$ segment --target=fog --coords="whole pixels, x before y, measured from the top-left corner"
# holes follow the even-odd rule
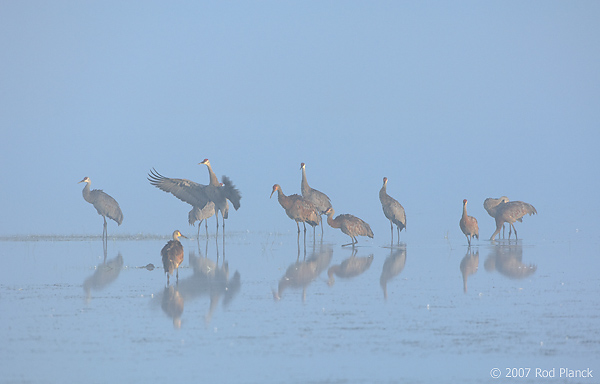
[[[208,184],[208,171],[199,162],[208,157],[216,174],[229,176],[243,194],[240,211],[230,212],[226,231],[294,232],[296,227],[269,192],[277,182],[287,194],[300,193],[300,163],[305,161],[309,185],[328,194],[337,213],[352,213],[370,223],[377,242],[389,239],[389,223],[383,215],[378,197],[384,175],[389,178],[388,192],[405,206],[408,226],[402,240],[431,237],[464,240],[458,226],[464,197],[469,200],[469,213],[479,219],[482,238],[489,238],[495,225],[482,206],[484,198],[504,195],[534,204],[539,214],[519,224],[521,237],[553,238],[579,231],[597,237],[599,138],[600,65],[600,4],[593,2],[490,2],[429,3],[387,2],[331,2],[202,3],[122,2],[6,2],[0,5],[0,46],[2,61],[0,102],[2,202],[1,235],[62,234],[101,234],[103,220],[81,196],[81,178],[90,176],[93,188],[103,189],[119,202],[125,217],[121,227],[110,221],[108,235],[148,233],[168,236],[175,229],[195,233],[187,224],[188,205],[151,186],[145,177],[153,166],[162,174]],[[214,217],[208,227],[214,232]]]

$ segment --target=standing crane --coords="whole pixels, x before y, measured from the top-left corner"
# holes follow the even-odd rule
[[[220,211],[223,219],[223,231],[225,226],[225,221],[228,217],[228,205],[227,200],[231,201],[235,210],[239,210],[240,204],[241,194],[226,175],[222,177],[223,183],[220,183],[212,169],[209,159],[204,159],[200,164],[206,165],[209,173],[209,184],[205,190],[208,199],[214,203],[215,215],[217,223],[217,232],[218,230],[218,216]]]
[[[86,183],[86,184],[82,192],[84,200],[93,205],[99,215],[103,216],[104,222],[102,240],[105,245],[107,241],[107,224],[106,217],[108,217],[116,222],[120,226],[123,220],[123,215],[119,205],[116,200],[106,193],[101,190],[96,189],[94,190],[90,190],[91,181],[89,177],[84,177],[79,183]]]
[[[397,225],[398,239],[398,244],[400,240],[399,237],[399,232],[406,228],[406,218],[405,211],[402,205],[396,200],[387,194],[387,177],[383,177],[383,185],[379,193],[379,196],[384,214],[390,222],[392,243],[393,245],[393,224]]]
[[[188,215],[188,221],[191,226],[194,226],[196,221],[199,221],[198,226],[198,237],[199,239],[199,234],[202,222],[205,221],[206,234],[208,238],[208,228],[207,219],[211,217],[215,214],[215,204],[212,202],[208,202],[203,209],[195,206],[194,206]]]
[[[305,163],[301,163],[302,177],[301,185],[301,189],[302,197],[315,205],[319,212],[320,216],[324,214],[326,210],[332,207],[331,201],[327,195],[323,193],[318,190],[311,188],[308,183],[306,178]],[[322,232],[323,236],[323,227],[321,224]]]
[[[279,184],[274,184],[270,198],[277,190],[278,196],[278,200],[280,204],[284,209],[288,217],[297,223],[298,233],[300,233],[299,222],[303,222],[304,227],[304,231],[306,234],[306,222],[314,228],[321,222],[321,220],[318,209],[313,204],[302,197],[302,196],[295,194],[288,196],[284,194]]]
[[[358,242],[355,236],[367,236],[372,239],[374,235],[369,225],[361,219],[350,214],[343,214],[339,215],[334,219],[332,218],[335,212],[333,208],[329,208],[325,213],[327,216],[327,223],[333,228],[339,228],[345,234],[351,237],[352,242],[341,246],[351,245],[354,247]]]
[[[467,238],[469,247],[470,247],[472,237],[479,239],[479,230],[477,220],[473,217],[467,215],[467,199],[463,199],[463,213],[459,223],[461,229]]]
[[[484,208],[491,217],[495,219],[496,214],[498,205],[502,203],[506,203],[509,202],[509,198],[505,196],[500,197],[496,199],[497,198],[487,198],[485,199],[483,204]],[[503,239],[504,237],[504,224],[502,228],[503,230]]]
[[[530,204],[520,201],[511,201],[513,202],[502,203],[497,206],[495,218],[496,222],[496,230],[491,237],[490,240],[494,241],[495,237],[499,232],[505,222],[509,224],[515,232],[515,238],[517,238],[517,231],[513,224],[517,221],[522,222],[522,218],[527,214],[532,215],[537,213],[536,209]],[[510,238],[511,232],[509,232],[509,240]]]
[[[165,192],[170,193],[182,201],[192,205],[192,209],[188,215],[188,220],[191,226],[198,220],[202,221],[208,218],[214,214],[214,203],[211,203],[206,193],[207,186],[186,179],[170,178],[165,177],[159,173],[153,168],[148,175],[148,179],[151,184]]]
[[[178,283],[178,268],[183,261],[184,257],[184,252],[183,247],[179,240],[179,237],[187,238],[181,234],[179,230],[175,230],[173,233],[173,239],[168,242],[161,250],[162,260],[164,269],[167,276],[167,285],[169,285],[169,278],[171,274],[172,276],[174,270],[176,270],[176,277]]]

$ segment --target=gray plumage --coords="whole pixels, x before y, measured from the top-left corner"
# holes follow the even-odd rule
[[[121,225],[123,218],[123,214],[117,201],[109,195],[98,189],[90,190],[91,181],[89,177],[83,177],[85,178],[78,183],[87,183],[82,192],[83,198],[89,203],[93,205],[99,215],[103,216],[104,222],[103,239],[107,239],[107,225],[106,216],[113,220],[119,225]]]
[[[168,178],[163,176],[153,168],[148,175],[148,179],[151,184],[165,192],[170,193],[182,201],[200,209],[204,208],[209,201],[205,191],[207,186],[186,179]]]
[[[164,270],[167,276],[167,285],[169,285],[169,276],[172,275],[175,269],[177,272],[176,277],[178,281],[178,268],[183,261],[184,257],[184,252],[183,247],[178,238],[181,237],[186,237],[181,234],[179,230],[173,231],[173,239],[171,240],[162,248],[161,253]]]
[[[484,208],[491,217],[495,219],[496,214],[498,205],[501,203],[505,203],[509,202],[509,198],[505,196],[503,196],[499,198],[487,198],[485,199],[483,204]],[[504,237],[504,224],[503,226],[503,239]]]
[[[203,209],[195,206],[194,206],[188,215],[188,220],[190,225],[194,226],[196,221],[199,221],[198,228],[198,238],[199,236],[200,228],[203,221],[206,220],[206,224],[205,224],[207,235],[208,237],[207,219],[211,217],[215,214],[215,206],[213,202],[208,202]]]
[[[460,228],[467,238],[469,247],[470,247],[471,243],[472,237],[479,239],[479,231],[477,219],[471,216],[468,216],[467,211],[467,199],[463,199],[463,213],[459,223]]]
[[[317,208],[310,202],[305,199],[302,196],[295,194],[286,197],[279,184],[274,184],[270,198],[277,190],[278,194],[278,201],[285,211],[288,217],[296,222],[297,224],[298,233],[300,233],[299,222],[303,222],[305,233],[306,229],[305,222],[314,227],[320,223],[321,219]]]
[[[498,205],[501,203],[505,203],[509,202],[509,198],[505,196],[500,197],[496,199],[497,198],[486,198],[483,204],[484,208],[488,213],[491,217],[495,218],[497,210]]]
[[[236,211],[240,206],[241,193],[235,187],[229,178],[223,175],[223,184],[221,184],[213,171],[209,159],[204,159],[200,164],[206,165],[209,173],[209,185],[206,187],[205,192],[209,200],[213,202],[215,206],[215,215],[217,219],[217,228],[218,226],[218,215],[220,211],[223,221],[223,227],[226,225],[224,220],[228,218],[228,200],[232,202]]]
[[[375,237],[368,223],[357,217],[350,214],[342,214],[333,219],[333,216],[335,212],[333,208],[329,208],[325,213],[327,216],[327,223],[333,228],[339,228],[345,234],[351,237],[352,241],[351,243],[342,245],[343,246],[351,245],[354,247],[357,242],[356,236],[366,236],[370,238]]]
[[[302,177],[301,185],[301,189],[302,197],[312,203],[319,211],[320,215],[323,215],[327,209],[332,207],[331,201],[327,195],[317,190],[310,187],[307,181],[305,167],[305,163],[301,163]]]
[[[493,241],[505,222],[509,224],[515,233],[515,238],[517,238],[517,231],[513,224],[517,221],[522,222],[522,218],[527,214],[532,215],[537,213],[537,211],[531,204],[520,201],[514,201],[506,203],[500,203],[497,207],[495,219],[496,221],[496,230],[490,238]],[[509,237],[510,239],[510,232]]]
[[[317,209],[320,216],[324,214],[326,210],[332,207],[331,201],[327,195],[317,190],[310,187],[307,181],[305,167],[305,163],[301,163],[302,176],[301,185],[301,189],[302,197],[313,204]],[[322,236],[324,231],[321,224],[322,232]]]
[[[222,184],[223,192],[227,200],[231,202],[235,210],[238,210],[240,207],[241,194],[235,186],[231,180],[231,179],[224,175],[222,177]]]
[[[393,224],[397,225],[398,239],[399,243],[399,232],[406,228],[406,218],[405,211],[402,205],[396,200],[387,194],[387,177],[383,177],[383,185],[379,193],[379,198],[382,205],[383,212],[386,217],[390,222],[392,241],[393,244]]]

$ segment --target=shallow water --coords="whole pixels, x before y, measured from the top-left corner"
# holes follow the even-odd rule
[[[241,233],[227,235],[224,242],[213,237],[182,241],[187,254],[179,273],[179,282],[167,288],[159,253],[167,239],[147,237],[109,239],[105,261],[100,238],[13,238],[0,241],[4,267],[0,272],[0,362],[2,374],[0,382],[21,383],[108,382],[163,382],[171,380],[254,383],[467,382],[543,382],[550,379],[536,377],[536,368],[548,372],[555,367],[555,382],[599,382],[598,378],[559,378],[560,368],[590,370],[600,378],[600,314],[599,279],[595,271],[597,240],[483,241],[471,248],[442,239],[391,246],[364,241],[354,250],[341,247],[340,237],[327,230],[324,241],[298,240],[295,234]],[[506,378],[507,368],[530,368],[527,378]],[[504,378],[494,381],[489,372],[498,367]],[[151,263],[157,268],[144,268]]]

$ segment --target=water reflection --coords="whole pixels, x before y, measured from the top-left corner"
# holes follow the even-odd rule
[[[317,250],[316,246],[313,242],[313,250],[308,260],[305,255],[303,262],[299,260],[300,250],[298,250],[298,256],[297,261],[288,267],[284,276],[280,279],[277,291],[273,291],[273,296],[275,300],[280,300],[284,290],[289,287],[294,288],[302,288],[302,297],[303,303],[306,299],[306,290],[309,285],[328,267],[331,262],[333,254],[333,249],[331,245],[320,243]]]
[[[493,247],[484,264],[485,269],[489,272],[496,271],[503,275],[513,279],[522,279],[532,275],[536,272],[537,266],[533,264],[526,265],[522,262],[523,254],[523,249],[522,244],[518,242],[512,243],[506,244],[497,244]]]
[[[331,266],[328,270],[328,285],[333,286],[335,282],[334,274],[335,275],[340,278],[350,278],[358,276],[368,270],[374,258],[373,254],[365,257],[356,257],[357,249],[354,248],[350,257],[346,259],[340,264]]]
[[[467,281],[468,277],[476,273],[478,269],[479,259],[479,249],[474,253],[472,252],[471,247],[468,247],[468,251],[464,257],[461,261],[460,266],[460,270],[462,274],[463,282],[463,289],[464,293],[467,293]]]
[[[181,328],[181,318],[184,308],[184,300],[179,291],[179,290],[172,285],[171,285],[164,288],[161,304],[161,308],[167,315],[173,319],[173,326],[177,329]]]
[[[229,275],[229,262],[223,261],[225,257],[223,253],[223,260],[219,266],[218,256],[216,262],[204,256],[199,248],[197,257],[194,249],[188,252],[188,262],[194,273],[189,277],[181,280],[174,286],[165,288],[161,295],[157,293],[155,301],[161,301],[161,307],[166,314],[173,319],[174,328],[180,328],[182,323],[181,317],[183,312],[184,304],[202,297],[209,297],[209,306],[204,318],[205,324],[209,324],[220,301],[225,308],[229,305],[241,290],[241,276],[237,270],[231,279]],[[204,249],[208,250],[208,243]]]
[[[84,280],[83,286],[86,296],[86,301],[91,301],[91,290],[98,291],[103,289],[115,281],[123,268],[123,258],[120,252],[118,256],[107,261],[105,253],[103,263],[97,266],[94,274]]]
[[[386,300],[388,296],[387,287],[387,283],[392,279],[401,273],[405,266],[406,258],[406,246],[404,246],[397,248],[392,247],[390,250],[390,255],[386,259],[384,263],[380,279],[380,284],[382,288],[384,297]]]

